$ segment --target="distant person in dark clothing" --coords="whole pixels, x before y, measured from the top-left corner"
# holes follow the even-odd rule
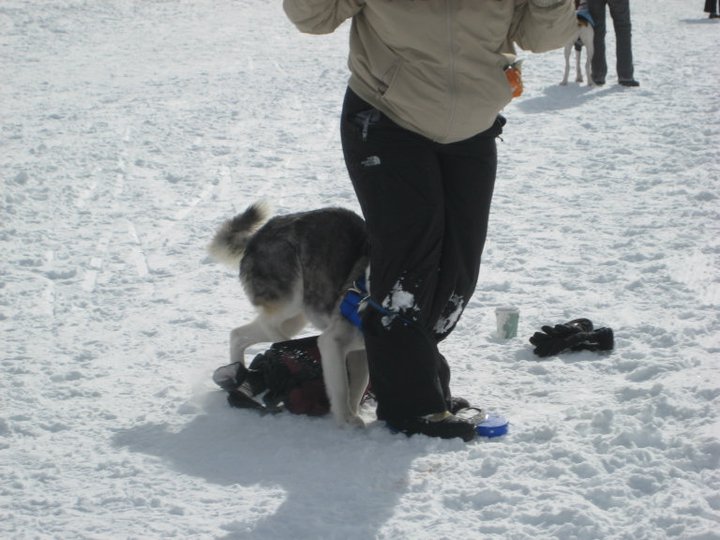
[[[593,82],[597,85],[605,84],[608,69],[606,59],[605,45],[606,25],[606,8],[609,8],[613,23],[616,39],[616,68],[619,84],[630,87],[636,87],[640,85],[634,78],[634,71],[631,41],[631,24],[629,0],[587,0],[587,5],[591,16],[595,22],[594,33],[594,54],[592,60],[592,74]]]
[[[709,18],[713,19],[716,18],[720,18],[718,7],[720,0],[706,0],[704,10],[704,12],[709,13]]]

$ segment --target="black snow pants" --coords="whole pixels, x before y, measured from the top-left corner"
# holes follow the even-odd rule
[[[452,331],[475,289],[486,235],[497,164],[496,140],[505,121],[500,115],[490,129],[466,140],[449,144],[440,144],[399,126],[348,89],[343,107],[341,133],[345,161],[367,225],[370,244],[370,303],[363,316],[363,330],[369,365],[371,385],[378,402],[377,418],[388,421],[401,420],[448,410],[450,396],[450,369],[437,344]]]

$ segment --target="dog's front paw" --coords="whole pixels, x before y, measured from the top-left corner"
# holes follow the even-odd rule
[[[358,428],[363,428],[365,427],[365,423],[360,416],[354,415],[350,416],[346,419],[346,421],[347,425]]]
[[[337,425],[342,428],[347,427],[365,427],[365,423],[359,415],[348,412],[344,414],[335,414],[333,415]]]

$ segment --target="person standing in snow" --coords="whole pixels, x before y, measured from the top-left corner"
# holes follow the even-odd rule
[[[284,0],[285,13],[303,33],[327,34],[351,18],[349,65],[351,74],[342,110],[341,136],[345,162],[367,224],[370,246],[370,295],[362,321],[372,389],[377,399],[377,417],[398,432],[470,440],[475,436],[474,424],[452,414],[468,402],[451,398],[449,365],[437,345],[451,333],[474,291],[487,230],[489,212],[496,174],[496,141],[506,120],[498,113],[512,100],[513,90],[505,71],[515,60],[514,42],[525,50],[540,52],[563,47],[577,27],[573,0]]]
[[[634,79],[634,70],[631,39],[632,35],[629,0],[587,0],[587,6],[594,21],[594,53],[591,64],[591,69],[593,81],[596,85],[600,86],[605,84],[608,68],[606,58],[605,38],[606,34],[606,6],[609,10],[613,23],[616,39],[616,68],[619,84],[628,87],[639,87],[639,82]]]
[[[718,5],[720,4],[720,0],[705,0],[704,12],[709,13],[709,18],[713,19],[720,17],[718,9]]]

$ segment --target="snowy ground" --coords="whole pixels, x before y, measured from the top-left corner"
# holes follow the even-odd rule
[[[209,378],[214,368],[227,362],[227,331],[253,316],[233,273],[207,260],[204,248],[220,221],[259,198],[270,199],[279,213],[333,204],[357,209],[339,148],[338,113],[344,88],[347,27],[324,38],[300,35],[284,18],[279,0],[130,1],[4,0],[0,9],[0,537],[9,538],[510,539],[720,539],[720,223],[718,145],[720,138],[720,67],[716,56],[720,22],[705,20],[701,2],[633,0],[636,72],[641,88],[603,87],[558,86],[563,70],[562,51],[525,56],[526,95],[509,106],[490,233],[477,293],[445,350],[453,368],[455,393],[509,416],[512,432],[502,439],[470,443],[393,436],[375,422],[364,430],[339,430],[329,418],[262,417],[229,408]],[[539,326],[581,316],[615,329],[617,348],[612,354],[576,353],[539,361],[526,340]],[[520,337],[505,342],[494,337],[494,307],[507,303],[521,308]]]

